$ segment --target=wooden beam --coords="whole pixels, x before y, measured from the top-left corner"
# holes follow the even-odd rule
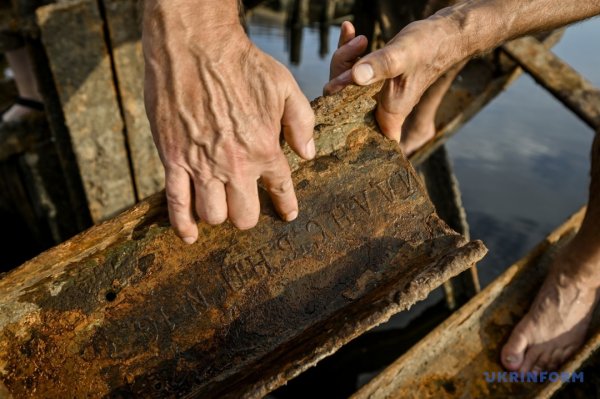
[[[338,95],[313,101],[317,119],[316,139],[319,158],[307,163],[289,156],[301,209],[300,217],[290,224],[279,220],[262,190],[262,209],[258,227],[240,232],[228,224],[217,227],[200,225],[200,239],[195,245],[184,245],[169,228],[163,192],[151,197],[116,218],[98,225],[27,263],[0,279],[0,377],[8,390],[17,397],[33,392],[42,397],[164,396],[211,397],[261,397],[359,335],[421,299],[445,281],[477,262],[487,252],[481,242],[467,242],[438,219],[417,177],[396,143],[386,140],[375,127],[372,112],[377,87],[362,88],[350,87]]]
[[[95,0],[81,0],[38,7],[36,14],[45,51],[48,57],[56,88],[81,176],[91,215],[94,222],[98,222],[114,215],[136,203],[125,142],[124,127],[120,114],[109,55],[106,47],[102,20]]]
[[[103,0],[106,20],[110,35],[110,46],[116,74],[120,103],[126,127],[128,146],[138,199],[142,199],[161,190],[164,186],[164,170],[154,143],[145,111],[143,95],[144,81],[144,62],[141,43],[141,10],[137,7],[141,2],[137,0]]]
[[[566,63],[545,47],[536,39],[532,37],[525,37],[505,44],[502,49],[512,58],[540,84],[591,127],[594,131],[600,128],[600,90],[582,76]]]

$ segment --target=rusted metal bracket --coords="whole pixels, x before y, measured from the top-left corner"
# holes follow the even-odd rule
[[[503,45],[503,50],[537,81],[567,107],[576,114],[594,130],[600,129],[600,90],[582,76],[566,63],[545,47],[537,39],[530,37],[526,37],[509,42]]]
[[[200,241],[188,247],[175,237],[168,224],[163,194],[153,196],[112,220],[100,224],[14,270],[0,280],[0,376],[6,389],[18,397],[34,392],[41,397],[91,397],[135,395],[145,397],[260,397],[301,372],[355,337],[426,296],[433,289],[477,262],[487,251],[481,242],[468,242],[438,219],[417,176],[395,143],[385,140],[375,127],[372,114],[377,87],[361,88],[350,87],[338,95],[313,101],[318,123],[315,132],[319,158],[306,164],[287,151],[301,208],[300,218],[290,224],[279,220],[263,192],[261,217],[257,228],[240,232],[228,224],[218,227],[200,226]]]

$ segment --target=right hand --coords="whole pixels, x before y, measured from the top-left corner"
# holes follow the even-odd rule
[[[314,117],[311,107],[289,71],[279,63],[255,47],[238,24],[210,29],[199,25],[197,35],[190,36],[190,32],[176,26],[168,27],[158,24],[144,30],[143,43],[146,65],[145,88],[145,103],[154,139],[166,172],[166,192],[170,221],[176,232],[187,244],[197,241],[198,233],[194,213],[202,220],[212,225],[219,224],[229,218],[237,228],[246,229],[253,227],[258,221],[260,209],[256,179],[261,178],[273,201],[275,208],[284,220],[289,221],[297,217],[298,207],[289,166],[280,146],[279,139],[282,130],[288,144],[303,158],[310,159],[315,156],[315,145],[312,137]]]
[[[369,85],[383,80],[385,82],[377,98],[376,118],[383,133],[388,138],[399,141],[404,122],[420,99],[424,92],[449,69],[467,57],[464,40],[455,25],[442,16],[435,15],[425,20],[416,21],[408,25],[381,49],[364,56],[355,63],[352,69],[352,81],[360,85]]]

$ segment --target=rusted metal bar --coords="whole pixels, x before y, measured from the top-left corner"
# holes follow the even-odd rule
[[[537,40],[531,37],[525,37],[505,44],[502,49],[512,58],[540,84],[596,131],[600,127],[600,90],[582,76],[570,66],[546,48]]]
[[[439,220],[410,164],[401,153],[397,144],[384,139],[375,126],[372,114],[377,87],[364,88],[348,87],[341,94],[313,102],[318,124],[315,133],[319,158],[304,165],[287,150],[301,208],[300,218],[290,224],[280,221],[263,192],[261,217],[257,228],[240,232],[228,224],[218,227],[200,226],[200,241],[188,247],[175,237],[169,226],[162,192],[115,218],[99,225],[28,262],[0,279],[0,376],[6,389],[17,397],[35,395],[39,397],[101,397],[105,395],[155,397],[259,397],[303,371],[355,337],[426,296],[433,289],[478,261],[486,251],[481,242],[468,242]]]
[[[499,361],[501,348],[515,325],[527,311],[546,274],[553,255],[571,239],[581,224],[585,212],[583,208],[552,233],[526,256],[509,268],[499,277],[476,296],[355,394],[351,399],[406,398],[481,398],[485,397],[502,398],[548,398],[564,384],[560,381],[549,384],[486,383],[483,372],[504,371]],[[596,332],[573,358],[561,368],[560,372],[571,372],[577,370],[589,356],[600,348],[600,336]]]

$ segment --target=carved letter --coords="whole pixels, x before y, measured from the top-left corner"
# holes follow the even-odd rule
[[[389,202],[393,202],[395,199],[395,194],[392,187],[391,182],[391,177],[389,178],[371,185],[376,187]]]
[[[172,322],[169,319],[162,306],[161,305],[160,311],[171,331],[174,331],[176,327],[176,325]]]
[[[200,305],[204,307],[204,309],[208,309],[209,305],[206,299],[197,285],[195,288],[195,296],[193,292],[187,291],[186,292],[186,296],[191,307],[193,308],[194,312],[199,313],[199,311],[196,305]]]
[[[264,250],[267,247],[262,247],[256,251],[259,259],[255,261],[252,256],[248,256],[244,259],[250,264],[257,276],[260,276],[259,267],[260,266],[264,267],[268,273],[272,272],[273,268],[266,256]]]
[[[343,206],[335,206],[330,212],[330,214],[337,225],[341,228],[347,227],[352,224],[352,220],[351,216],[347,211],[347,209]],[[344,226],[344,222],[346,222],[345,224]]]
[[[280,250],[289,252],[290,254],[289,261],[295,260],[297,255],[296,252],[294,245],[290,238],[289,234],[286,234],[278,239],[277,244],[277,246]]]
[[[368,196],[367,190],[363,190],[361,193],[361,198],[359,198],[359,194],[355,195],[352,196],[352,200],[368,215],[372,215],[371,205]]]

